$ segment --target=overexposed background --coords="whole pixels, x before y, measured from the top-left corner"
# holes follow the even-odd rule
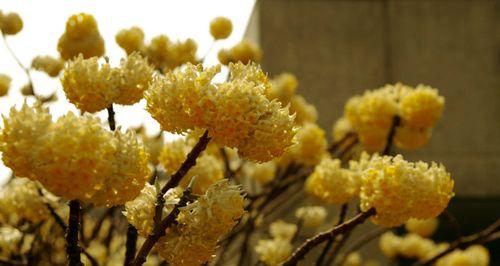
[[[30,0],[1,0],[0,9],[3,13],[16,12],[22,17],[24,24],[23,30],[16,35],[7,37],[8,43],[25,66],[30,66],[32,58],[38,55],[47,55],[58,56],[57,49],[58,39],[64,31],[67,18],[73,14],[83,12],[92,14],[97,21],[100,32],[106,42],[106,54],[110,59],[111,65],[116,65],[125,54],[121,48],[114,41],[115,34],[121,29],[139,25],[144,31],[147,43],[153,37],[160,34],[166,34],[172,41],[193,38],[198,44],[198,57],[202,57],[210,50],[204,64],[212,65],[217,63],[217,52],[220,48],[232,46],[243,38],[254,4],[255,0],[213,0],[209,1],[201,0],[170,0],[166,1],[140,0],[103,1],[95,0],[52,0],[48,1]],[[11,88],[8,95],[0,98],[0,114],[7,115],[11,106],[19,106],[25,101],[20,92],[20,88],[27,83],[26,75],[11,56],[2,41],[0,45],[0,72],[9,75],[12,79]],[[66,100],[58,79],[51,79],[43,72],[31,71],[33,79],[35,92],[40,95],[48,96],[57,91],[58,101],[47,105],[54,117],[58,117],[70,111],[76,111],[75,107]],[[133,106],[115,106],[117,124],[124,128],[137,127],[144,123],[149,134],[156,134],[159,130],[159,126],[148,114],[144,109],[145,103],[143,101]],[[209,23],[215,16],[224,16],[230,18],[233,23],[233,33],[228,39],[219,41],[211,48],[213,40],[209,32]],[[0,162],[0,184],[12,173]],[[107,118],[106,110],[96,114],[103,119]]]

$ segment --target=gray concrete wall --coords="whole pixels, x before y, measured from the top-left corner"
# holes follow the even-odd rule
[[[397,81],[412,85],[422,83],[437,87],[446,98],[446,108],[444,116],[435,129],[430,143],[424,148],[416,152],[403,152],[410,159],[433,160],[444,163],[456,179],[456,190],[460,196],[500,196],[500,0],[451,1],[409,0],[404,1],[266,0],[261,0],[259,4],[260,38],[264,53],[263,67],[272,75],[286,70],[298,75],[300,83],[299,92],[316,105],[320,114],[319,124],[329,132],[332,124],[342,113],[344,103],[351,95]]]

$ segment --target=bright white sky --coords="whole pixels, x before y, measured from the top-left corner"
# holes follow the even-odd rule
[[[48,55],[57,56],[57,43],[59,36],[63,33],[67,18],[73,14],[83,12],[92,14],[97,20],[99,29],[106,42],[106,53],[110,58],[111,64],[117,64],[124,53],[114,41],[114,36],[120,29],[138,26],[144,30],[147,42],[154,36],[161,34],[167,34],[171,40],[193,38],[198,44],[198,54],[201,58],[209,49],[212,43],[212,38],[209,33],[209,23],[215,16],[224,16],[230,18],[233,23],[233,32],[230,38],[216,43],[207,57],[204,64],[211,65],[217,63],[216,54],[221,47],[229,47],[235,44],[243,37],[255,0],[155,0],[122,0],[118,1],[86,0],[1,0],[0,9],[3,13],[16,12],[22,17],[24,24],[23,30],[15,36],[8,37],[9,44],[20,59],[25,65],[29,66],[32,58],[38,55]],[[13,79],[9,95],[0,98],[0,114],[6,115],[12,106],[19,106],[25,100],[18,90],[27,82],[26,76],[11,57],[2,41],[0,47],[0,72],[8,75]],[[32,75],[36,93],[43,95],[49,95],[57,89],[59,101],[49,105],[52,114],[56,117],[63,115],[70,110],[77,111],[74,107],[66,101],[58,79],[51,79],[43,73],[32,71]],[[144,110],[144,101],[132,106],[123,107],[119,106],[115,107],[117,124],[125,128],[138,126],[144,123],[151,135],[160,130],[157,124]],[[10,171],[0,162],[0,182],[10,175]],[[106,119],[105,111],[97,114],[102,119]]]

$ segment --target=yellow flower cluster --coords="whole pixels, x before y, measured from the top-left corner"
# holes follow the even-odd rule
[[[446,207],[449,201],[454,195],[453,190],[454,183],[444,166],[433,163],[429,166],[427,163],[421,162],[414,163],[405,161],[401,154],[395,157],[387,156],[380,157],[376,154],[370,159],[367,169],[361,174],[360,203],[360,207],[364,212],[371,208],[376,208],[376,215],[371,218],[374,223],[386,227],[392,227],[400,225],[406,222],[409,218],[426,219],[434,218],[439,215]]]
[[[109,64],[105,63],[100,66],[97,57],[86,59],[80,56],[70,62],[64,71],[61,81],[64,90],[69,101],[74,104],[81,110],[87,112],[95,112],[106,108],[113,103],[128,105],[136,103],[143,97],[143,93],[152,78],[153,70],[143,58],[138,54],[135,53],[122,60],[119,68],[112,68]]]
[[[239,187],[230,185],[228,180],[224,179],[219,181],[211,186],[206,193],[193,203],[187,206],[182,208],[177,220],[178,224],[168,232],[166,236],[160,239],[157,245],[157,249],[161,257],[165,259],[170,265],[200,265],[211,260],[216,250],[218,241],[234,227],[237,221],[244,213],[244,200]]]
[[[417,234],[423,237],[429,237],[433,235],[437,229],[439,224],[439,220],[436,218],[432,218],[430,219],[422,220],[414,219],[410,219],[405,223],[405,227],[408,232],[412,233]]]
[[[129,55],[136,52],[147,58],[149,62],[157,69],[163,71],[167,71],[173,69],[186,63],[196,63],[199,61],[196,58],[197,45],[191,38],[183,42],[173,42],[165,35],[159,35],[153,38],[149,44],[144,44],[144,33],[141,28],[137,27],[130,27],[132,28],[120,30],[115,36],[115,40],[120,47]]]
[[[415,89],[398,83],[394,85],[388,85],[379,89],[365,92],[362,96],[355,96],[347,101],[345,107],[344,114],[350,124],[350,126],[343,122],[337,126],[341,132],[340,128],[347,128],[351,126],[358,135],[361,142],[366,150],[370,152],[377,152],[383,150],[387,143],[387,137],[392,126],[394,118],[398,115],[401,119],[401,123],[396,130],[394,141],[397,146],[404,149],[416,149],[426,144],[430,137],[432,128],[440,117],[444,107],[444,98],[438,95],[437,90],[423,85],[418,85]]]
[[[7,75],[3,74],[0,74],[0,97],[7,95],[8,91],[9,91],[11,82],[11,78]]]
[[[150,161],[153,165],[157,165],[159,162],[159,156],[164,144],[164,139],[162,134],[155,136],[149,136],[144,132],[140,132],[141,139],[149,156]]]
[[[293,251],[293,247],[290,241],[285,240],[281,239],[260,239],[255,247],[255,250],[259,257],[259,260],[269,266],[281,265],[291,255]]]
[[[307,102],[303,96],[299,95],[294,95],[296,96],[293,96],[290,103],[290,107],[291,113],[295,113],[296,117],[295,122],[299,125],[310,122],[311,123],[315,123],[318,119],[318,113],[316,107],[312,104]]]
[[[387,232],[382,235],[379,240],[379,247],[384,255],[390,258],[394,258],[398,256],[415,259],[422,260],[432,256],[434,254],[436,254],[448,246],[447,244],[437,245],[431,240],[422,237],[416,234],[408,234],[402,237],[398,236],[391,232]]]
[[[230,36],[230,35],[232,31],[232,24],[231,20],[225,17],[216,17],[211,21],[210,26],[210,33],[215,40],[225,39]]]
[[[317,124],[311,123],[305,123],[298,131],[294,138],[294,142],[295,144],[290,147],[284,156],[280,157],[280,163],[283,164],[290,163],[291,161],[308,166],[313,166],[319,163],[326,154],[327,145],[327,141],[325,137],[325,133]]]
[[[324,222],[327,215],[327,212],[325,208],[321,206],[305,206],[307,207],[302,207],[297,209],[295,212],[295,217],[301,220],[303,226],[307,227],[311,227],[313,228],[321,226]]]
[[[277,167],[275,162],[270,161],[263,163],[255,163],[249,162],[244,164],[242,170],[245,176],[248,176],[251,180],[255,180],[258,183],[262,185],[267,184],[276,178],[276,171]]]
[[[222,162],[215,156],[204,152],[197,160],[195,166],[190,169],[186,175],[181,181],[179,185],[182,187],[187,187],[192,177],[196,176],[196,181],[193,188],[193,192],[196,194],[204,194],[211,185],[224,177],[224,167]],[[172,174],[178,170],[187,157],[192,148],[185,139],[181,139],[166,143],[165,143],[160,153],[159,161],[166,171]]]
[[[255,247],[255,250],[259,257],[259,260],[266,264],[270,266],[279,265],[287,259],[291,255],[293,250],[293,246],[291,242],[295,235],[298,229],[296,225],[279,220],[270,224],[269,232],[273,239],[260,239]]]
[[[342,266],[360,266],[362,261],[361,255],[357,252],[352,252],[348,254]]]
[[[46,198],[39,194],[38,187],[36,183],[25,178],[13,178],[0,192],[0,220],[6,223],[10,215],[15,214],[18,218],[27,220],[33,222],[38,222],[46,219],[50,217],[49,211],[45,205],[49,203],[49,198]]]
[[[335,141],[339,141],[343,139],[348,133],[350,133],[354,132],[354,130],[351,124],[347,118],[345,117],[340,117],[334,124],[332,128],[332,132],[333,140]]]
[[[14,35],[21,31],[23,27],[23,22],[19,14],[15,13],[11,13],[3,14],[1,10],[0,11],[0,30],[2,34],[9,35]]]
[[[202,66],[187,64],[185,69],[166,73],[164,77],[157,77],[146,92],[147,109],[160,124],[163,130],[180,133],[195,129],[206,129],[217,144],[238,149],[239,154],[252,161],[264,162],[283,154],[286,148],[290,146],[295,132],[293,121],[293,116],[289,115],[288,108],[282,108],[280,102],[267,100],[265,93],[269,86],[266,76],[258,66],[254,64],[244,65],[239,63],[230,65],[231,76],[228,82],[217,84],[211,84],[212,78],[218,73],[220,66],[213,67],[203,71]]]
[[[333,159],[325,157],[315,168],[313,173],[307,178],[305,185],[305,189],[307,193],[324,201],[331,204],[342,204],[347,202],[354,197],[357,196],[359,182],[356,181],[349,170],[341,168],[341,161],[337,159]]]
[[[220,63],[226,65],[230,63],[235,63],[240,62],[244,64],[249,64],[247,63],[253,62],[260,63],[262,56],[262,50],[260,46],[256,43],[246,39],[244,39],[231,48],[229,49],[221,49],[218,54],[218,58]]]
[[[17,229],[13,227],[7,226],[0,226],[0,257],[3,258],[9,258],[14,254],[18,252],[19,248],[19,244],[23,238],[23,233]]]
[[[51,56],[45,55],[47,56],[37,56],[32,60],[31,67],[34,69],[45,72],[45,73],[51,77],[57,77],[64,66],[64,62],[58,58],[55,58]]]
[[[66,23],[66,29],[62,36],[59,39],[57,48],[61,56],[64,60],[69,60],[81,54],[84,58],[99,57],[105,54],[105,48],[104,41],[98,30],[97,22],[92,15],[83,13],[70,16]]]
[[[456,250],[442,258],[438,260],[435,264],[435,266],[490,266],[490,255],[488,250],[484,246],[478,245],[473,245],[464,250]]]
[[[136,197],[149,177],[149,169],[147,164],[148,156],[132,132],[122,133],[118,130],[113,134],[102,127],[99,120],[89,116],[77,117],[71,112],[52,123],[49,112],[38,105],[29,108],[26,104],[18,111],[12,108],[9,117],[4,119],[4,128],[0,137],[0,149],[3,153],[3,160],[6,166],[10,167],[17,176],[22,176],[38,181],[51,192],[67,199],[78,199],[84,202],[107,206],[121,204]]]

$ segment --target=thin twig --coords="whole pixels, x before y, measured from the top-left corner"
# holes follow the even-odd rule
[[[127,229],[126,248],[124,266],[129,266],[133,261],[135,257],[137,240],[138,236],[137,230],[133,225],[129,224]]]
[[[475,234],[460,238],[452,243],[450,245],[447,249],[441,252],[435,256],[424,261],[420,262],[416,262],[413,266],[419,266],[432,265],[438,260],[456,249],[464,249],[472,245],[480,243],[484,243],[496,240],[498,238],[490,236],[497,234],[500,228],[500,219],[497,219],[496,221],[485,229]]]
[[[78,200],[71,200],[69,203],[70,210],[68,224],[66,232],[66,248],[68,259],[69,266],[79,266],[83,265],[80,258],[81,250],[78,244],[78,234],[80,218],[81,210],[80,204]]]
[[[375,208],[372,208],[367,211],[360,213],[353,218],[348,221],[325,232],[319,234],[314,237],[307,240],[299,247],[283,265],[286,266],[297,265],[298,262],[303,259],[308,252],[318,245],[327,240],[337,235],[342,234],[350,230],[357,225],[362,223],[368,218],[376,214]]]
[[[108,118],[108,122],[110,130],[113,131],[116,129],[115,113],[114,108],[112,103],[109,107],[107,107]]]
[[[25,73],[27,77],[28,81],[28,85],[29,85],[33,92],[33,94],[36,98],[40,98],[34,93],[34,90],[33,81],[29,70],[20,60],[14,52],[8,43],[6,37],[6,36],[2,31],[2,37],[5,45],[7,49],[13,58],[19,66]]]
[[[175,220],[180,212],[180,208],[186,206],[190,199],[191,191],[191,187],[189,186],[185,190],[179,202],[174,207],[167,217],[154,227],[153,232],[151,233],[143,244],[137,255],[137,256],[132,264],[134,266],[141,266],[145,262],[148,255],[151,250],[159,239],[167,233],[165,232],[168,227],[173,224]]]
[[[316,262],[316,264],[317,266],[322,265],[322,264],[324,260],[335,240],[335,237],[331,237],[333,238],[330,238],[325,246],[322,251]],[[338,220],[335,226],[337,226],[343,223],[345,219],[346,213],[347,213],[348,203],[344,203],[341,207],[339,214]]]
[[[176,187],[191,168],[196,165],[196,160],[200,155],[206,148],[211,138],[208,135],[208,131],[205,131],[203,135],[199,139],[197,143],[190,152],[185,160],[177,171],[175,172],[157,195],[156,204],[155,214],[154,219],[156,225],[161,221],[162,217],[163,207],[165,202],[164,195],[169,189]]]
[[[397,127],[399,126],[401,122],[401,118],[398,116],[394,116],[391,128],[390,129],[387,139],[387,142],[383,152],[384,155],[390,155],[392,147],[393,141]]]
[[[453,230],[456,234],[457,238],[459,238],[463,236],[462,230],[460,225],[457,219],[450,211],[446,210],[444,210],[441,215],[444,217],[444,218],[449,224],[453,229]]]

